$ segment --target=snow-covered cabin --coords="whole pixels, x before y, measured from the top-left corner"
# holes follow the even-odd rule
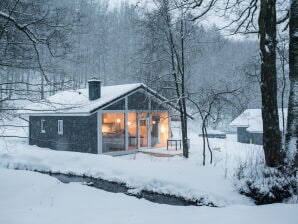
[[[230,124],[232,126],[237,128],[237,141],[243,143],[248,143],[262,145],[263,143],[263,130],[262,117],[262,113],[261,109],[246,109],[245,111],[233,120]],[[278,109],[279,116],[279,120],[280,130],[283,130],[283,122],[282,109]],[[283,110],[285,118],[284,123],[286,126],[287,109]]]
[[[174,111],[178,109],[162,96],[145,85],[141,83],[107,86],[102,86],[99,80],[93,79],[88,82],[90,88],[86,89],[62,91],[42,101],[29,105],[18,113],[29,115],[29,144],[59,150],[73,151],[93,153],[99,154],[103,153],[117,155],[133,153],[142,148],[157,147],[163,147],[167,145],[167,140],[170,136],[169,115],[170,111]]]

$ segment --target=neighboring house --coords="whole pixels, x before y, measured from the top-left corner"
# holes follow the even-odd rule
[[[169,117],[169,113],[177,108],[162,96],[141,83],[110,86],[105,86],[101,87],[101,81],[95,79],[88,81],[89,89],[62,91],[44,100],[28,106],[23,110],[18,113],[29,115],[29,144],[59,150],[73,151],[93,153],[99,154],[104,153],[115,155],[127,154],[135,152],[139,149],[153,147],[162,147],[166,146],[168,137],[170,139]]]
[[[230,123],[230,125],[237,128],[237,141],[243,143],[248,143],[262,145],[263,143],[263,131],[262,118],[262,114],[261,109],[247,109]],[[279,120],[280,130],[284,130],[283,129],[282,109],[278,109],[279,115]],[[287,109],[284,109],[284,113],[285,119],[284,123],[286,127],[286,125]]]

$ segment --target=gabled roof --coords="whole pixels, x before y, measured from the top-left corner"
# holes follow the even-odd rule
[[[262,133],[263,131],[262,117],[262,113],[261,109],[247,109],[241,114],[233,120],[230,124],[231,126],[238,127],[246,127],[246,129],[248,132],[255,133]],[[279,117],[279,125],[281,130],[283,129],[282,120],[282,109],[278,109]],[[287,110],[285,107],[284,111],[285,119],[285,124],[286,122],[287,114]]]
[[[177,107],[171,103],[164,97],[145,85],[141,83],[136,83],[132,84],[128,84],[108,86],[101,86],[101,96],[99,99],[91,101],[89,99],[88,93],[88,89],[71,90],[63,91],[57,93],[51,96],[46,99],[29,105],[18,111],[19,114],[53,114],[51,115],[60,114],[88,114],[106,106],[111,103],[139,89],[143,89],[153,95],[160,100],[167,103],[171,107],[177,110]],[[192,118],[189,114],[188,116]]]
[[[101,106],[111,102],[125,94],[132,91],[138,89],[144,85],[141,83],[136,83],[134,84],[129,84],[109,86],[101,86],[101,96],[99,99],[91,101],[89,99],[88,93],[88,89],[68,90],[59,92],[51,96],[44,100],[40,100],[39,102],[33,103],[27,106],[22,110],[18,113],[25,114],[53,113],[89,113],[101,107]]]

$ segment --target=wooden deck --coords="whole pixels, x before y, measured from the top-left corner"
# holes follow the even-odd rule
[[[142,153],[156,157],[169,157],[180,156],[184,155],[182,153],[172,154],[163,153],[157,152],[151,152],[139,151]]]

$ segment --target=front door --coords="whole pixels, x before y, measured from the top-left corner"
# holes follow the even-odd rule
[[[149,146],[149,118],[139,118],[138,121],[138,148],[148,148]]]

